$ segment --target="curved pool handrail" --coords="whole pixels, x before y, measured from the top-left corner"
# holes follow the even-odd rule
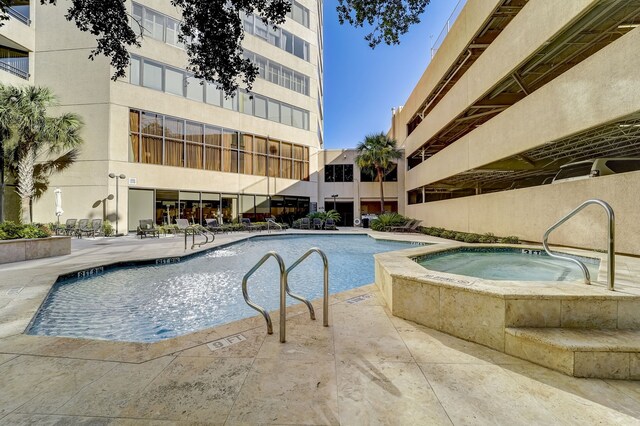
[[[315,320],[316,318],[313,306],[310,301],[301,296],[293,293],[290,289],[288,283],[288,277],[289,273],[313,253],[319,254],[322,259],[324,268],[323,306],[323,326],[329,327],[328,314],[329,284],[329,266],[328,259],[325,253],[317,247],[313,247],[304,254],[286,270],[286,293],[293,298],[303,302],[309,309],[311,320]]]
[[[264,255],[260,261],[248,272],[244,275],[242,282],[242,292],[246,303],[252,308],[260,312],[267,322],[267,330],[268,334],[273,334],[273,330],[271,318],[268,312],[263,308],[255,303],[249,298],[248,291],[248,279],[271,257],[275,258],[279,265],[280,273],[280,342],[283,343],[286,341],[286,292],[287,288],[286,279],[286,269],[285,264],[281,256],[273,250]]]
[[[553,225],[545,232],[543,239],[543,246],[546,252],[550,257],[563,260],[570,261],[578,265],[582,271],[584,275],[585,284],[591,284],[590,274],[585,264],[577,259],[568,256],[552,253],[548,244],[548,238],[550,233],[589,205],[599,205],[605,209],[608,217],[608,272],[607,277],[608,289],[614,291],[615,271],[615,218],[614,211],[608,203],[599,199],[591,199],[586,201],[576,208]]]

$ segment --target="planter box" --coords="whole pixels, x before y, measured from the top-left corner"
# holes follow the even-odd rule
[[[52,237],[39,239],[28,239],[8,240],[0,241],[0,264],[36,259],[67,255],[71,253],[71,238],[64,236],[56,236]]]

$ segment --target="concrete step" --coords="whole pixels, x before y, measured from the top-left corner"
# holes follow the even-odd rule
[[[595,378],[640,380],[640,330],[598,329],[558,328],[505,328],[505,349],[506,353],[575,377],[590,377]]]

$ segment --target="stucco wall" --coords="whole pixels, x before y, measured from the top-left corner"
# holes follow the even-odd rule
[[[482,195],[416,205],[407,206],[407,216],[423,219],[425,226],[434,226],[461,231],[481,233],[492,232],[499,236],[515,235],[527,241],[540,241],[546,229],[587,199],[599,198],[611,204],[616,214],[616,252],[640,255],[640,203],[637,198],[640,191],[640,172],[629,173]],[[592,205],[551,234],[550,243],[584,248],[607,249],[607,225],[605,212],[597,206]]]

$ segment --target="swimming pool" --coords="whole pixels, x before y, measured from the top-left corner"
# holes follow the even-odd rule
[[[328,255],[330,269],[330,293],[336,293],[374,282],[374,254],[413,247],[410,243],[378,240],[362,235],[308,235],[300,236],[257,237],[209,252],[186,261],[171,265],[127,267],[113,270],[97,276],[60,282],[56,284],[43,304],[27,334],[91,338],[135,342],[154,342],[256,315],[256,311],[247,306],[242,296],[241,281],[245,273],[268,251],[277,250],[288,267],[311,247],[318,247]],[[249,290],[252,300],[269,310],[278,309],[279,277],[277,263],[270,259],[249,281]],[[322,262],[319,256],[312,256],[290,274],[289,283],[291,290],[309,299],[322,297]],[[299,303],[289,299],[290,304]]]
[[[419,264],[430,270],[493,280],[524,281],[574,281],[583,279],[583,275],[578,266],[570,262],[551,258],[542,250],[507,248],[458,248],[460,249],[442,251],[417,259]],[[582,257],[578,258],[587,266],[592,277],[597,278],[600,260],[596,259]]]

